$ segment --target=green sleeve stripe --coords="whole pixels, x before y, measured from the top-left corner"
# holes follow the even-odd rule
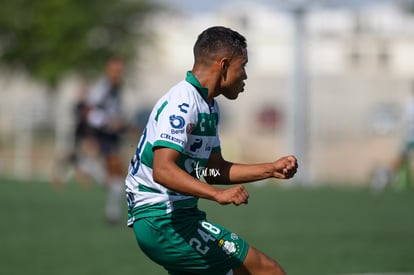
[[[180,146],[174,143],[162,140],[158,140],[154,143],[153,147],[165,147],[173,149],[181,153],[183,152],[183,148]]]
[[[155,118],[155,121],[158,121],[158,118],[161,113],[168,103],[168,101],[164,101],[160,107],[157,111],[157,114]]]
[[[144,148],[143,153],[141,157],[141,160],[142,164],[146,165],[146,166],[151,168],[152,170],[153,164],[153,147],[150,143],[146,143]]]

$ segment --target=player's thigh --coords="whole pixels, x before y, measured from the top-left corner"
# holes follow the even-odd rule
[[[219,225],[211,223],[203,219],[194,219],[186,217],[181,217],[177,220],[173,218],[169,220],[164,220],[160,217],[135,221],[134,228],[138,243],[145,254],[153,260],[167,269],[172,274],[225,274],[230,270],[236,266],[240,266],[246,256],[248,248],[248,244],[241,238]]]
[[[247,275],[251,274],[260,275],[286,275],[281,265],[262,252],[258,250],[251,246],[250,246],[246,257],[243,263],[240,267],[233,269],[233,275]]]

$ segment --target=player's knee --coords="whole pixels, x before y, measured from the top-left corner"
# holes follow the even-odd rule
[[[255,274],[278,275],[286,275],[283,269],[277,262],[261,252],[250,246],[248,254],[242,266],[236,269],[233,269],[235,275]]]
[[[261,269],[263,272],[263,274],[282,275],[286,275],[286,274],[280,265],[275,261],[267,257],[261,261]]]
[[[269,264],[268,270],[271,270],[271,273],[268,274],[282,275],[286,275],[286,274],[282,268],[277,262],[273,261],[272,260]]]

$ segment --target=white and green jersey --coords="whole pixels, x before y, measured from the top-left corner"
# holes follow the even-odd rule
[[[169,90],[156,104],[151,113],[129,167],[129,172],[126,178],[126,190],[128,205],[128,225],[131,226],[135,220],[144,217],[164,215],[170,213],[176,209],[197,206],[198,198],[174,192],[153,180],[153,148],[158,146],[171,148],[181,153],[178,165],[189,174],[196,178],[200,178],[206,171],[206,165],[211,153],[220,150],[220,141],[218,135],[217,126],[219,118],[219,109],[216,100],[211,106],[207,102],[207,89],[202,87],[192,73],[188,71],[186,79],[182,81]]]

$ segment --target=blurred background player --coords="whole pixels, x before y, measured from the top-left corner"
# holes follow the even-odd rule
[[[62,190],[65,184],[69,182],[73,179],[83,187],[87,187],[95,183],[102,183],[104,179],[103,177],[104,173],[102,165],[98,163],[99,153],[99,147],[94,135],[93,129],[88,125],[88,113],[90,109],[87,103],[89,91],[89,87],[86,83],[82,83],[76,95],[76,99],[73,105],[72,111],[73,127],[68,144],[67,152],[63,152],[62,156],[57,157],[53,171],[51,183],[56,190]]]
[[[406,104],[406,107],[403,120],[404,124],[405,138],[403,142],[403,147],[400,154],[395,166],[394,171],[396,175],[396,179],[394,183],[397,188],[404,189],[412,187],[412,154],[414,147],[414,80],[412,83],[410,97]]]
[[[88,115],[90,108],[87,103],[87,99],[89,90],[85,84],[80,91],[80,94],[77,101],[74,106],[74,118],[75,122],[74,133],[74,147],[69,157],[72,165],[74,169],[76,181],[83,186],[87,186],[93,183],[102,183],[104,180],[103,176],[104,172],[102,166],[98,163],[99,153],[99,145],[95,139],[93,130],[88,123]]]
[[[91,88],[86,101],[87,109],[85,126],[88,130],[88,134],[86,139],[81,146],[85,146],[85,149],[93,152],[98,152],[103,161],[105,170],[105,174],[103,178],[104,184],[107,189],[107,196],[105,208],[105,216],[108,223],[115,224],[121,222],[123,200],[124,196],[124,164],[121,157],[120,148],[120,143],[121,135],[126,131],[126,125],[122,110],[121,97],[121,93],[124,64],[123,60],[117,57],[112,57],[106,63],[104,76],[97,81]],[[81,163],[80,166],[86,173],[94,170],[93,165],[85,164],[83,168]],[[94,178],[99,180],[99,176]]]

